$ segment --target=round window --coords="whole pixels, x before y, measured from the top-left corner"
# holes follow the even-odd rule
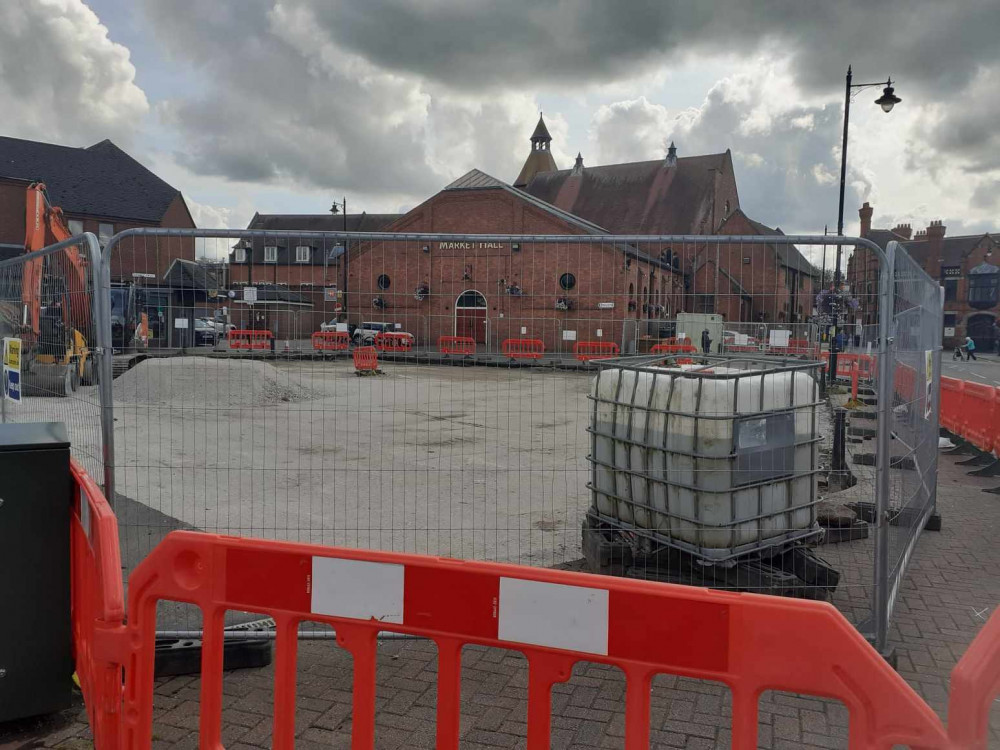
[[[559,282],[562,289],[568,291],[573,289],[576,284],[576,277],[571,273],[565,273],[560,276]]]
[[[391,281],[389,275],[381,274],[377,279],[377,285],[379,289],[384,290],[388,289],[391,285]]]

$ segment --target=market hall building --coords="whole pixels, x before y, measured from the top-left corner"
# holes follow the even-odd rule
[[[513,185],[473,169],[387,226],[384,232],[506,235],[511,239],[493,242],[441,241],[365,241],[349,248],[347,282],[348,322],[355,325],[368,321],[389,322],[416,336],[418,346],[436,346],[440,335],[470,336],[483,348],[496,351],[507,338],[541,338],[547,351],[570,351],[575,341],[629,341],[646,336],[656,338],[672,334],[670,319],[684,310],[691,281],[684,281],[695,247],[680,248],[648,242],[627,244],[610,240],[611,235],[713,234],[740,205],[730,152],[681,158],[672,143],[664,159],[590,167],[578,156],[572,169],[558,170],[550,150],[551,138],[541,117],[531,139],[531,151]],[[518,235],[586,235],[583,242],[525,242]]]

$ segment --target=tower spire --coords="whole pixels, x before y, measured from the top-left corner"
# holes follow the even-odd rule
[[[558,168],[552,156],[550,149],[552,138],[545,124],[543,116],[540,111],[539,120],[530,138],[531,150],[517,178],[513,183],[514,187],[525,187],[538,173],[543,172],[557,171]]]

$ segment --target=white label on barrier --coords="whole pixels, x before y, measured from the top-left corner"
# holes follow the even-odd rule
[[[603,337],[603,330],[601,329],[596,329],[596,337],[601,338]]]
[[[348,323],[336,323],[336,332],[348,332]]]
[[[562,333],[562,339],[566,341],[575,341],[577,338],[577,332],[574,330],[564,330]]]
[[[609,592],[603,589],[557,584],[501,577],[498,634],[500,640],[607,655],[608,651]]]
[[[80,489],[80,519],[83,530],[88,540],[91,540],[91,512],[87,496],[82,487]]]
[[[527,328],[522,326],[520,330],[522,336],[527,334]]]
[[[322,557],[312,557],[312,577],[311,612],[316,614],[366,620],[372,619],[393,623],[403,623],[404,565]]]

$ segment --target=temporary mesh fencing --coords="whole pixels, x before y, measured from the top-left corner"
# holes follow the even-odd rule
[[[121,232],[105,248],[103,272],[122,316],[114,334],[113,390],[114,494],[125,571],[132,570],[169,530],[180,529],[549,567],[578,568],[729,588],[830,599],[868,638],[884,640],[886,614],[876,618],[876,576],[878,508],[890,501],[876,492],[876,471],[862,468],[849,498],[861,511],[820,512],[832,447],[832,416],[812,361],[827,350],[831,324],[852,321],[861,334],[840,341],[851,356],[888,354],[886,336],[870,336],[888,268],[881,250],[864,240],[816,236],[678,236],[656,237],[386,234],[152,229]],[[658,374],[647,391],[609,397],[619,415],[631,415],[613,436],[612,470],[630,493],[643,483],[670,531],[633,520],[609,529],[595,505],[592,395],[596,374],[662,366],[700,370],[674,379]],[[679,545],[677,529],[746,526],[753,541],[720,557],[703,544]],[[315,348],[314,333],[345,333],[353,350],[382,343],[371,377],[358,377],[350,350]],[[833,252],[859,244],[874,260],[847,266],[851,295],[819,294],[832,284]],[[164,607],[159,628],[165,633],[197,635],[199,616]],[[690,442],[663,450],[637,421],[648,413]],[[845,512],[860,518],[845,542],[817,547],[822,523],[844,524]],[[791,422],[804,428],[791,442],[768,454],[759,448]],[[785,523],[798,527],[773,537],[756,527]],[[869,431],[888,434],[888,419],[875,419]],[[639,468],[657,450],[665,463]],[[723,501],[706,517],[709,496]]]
[[[16,378],[20,381],[21,400],[0,397],[0,421],[20,423],[54,421],[65,422],[72,438],[73,456],[96,477],[104,477],[105,455],[102,437],[102,370],[101,321],[110,319],[100,306],[105,299],[93,291],[99,287],[100,249],[93,235],[85,234],[37,251],[0,260],[0,337],[20,341],[20,361]]]

